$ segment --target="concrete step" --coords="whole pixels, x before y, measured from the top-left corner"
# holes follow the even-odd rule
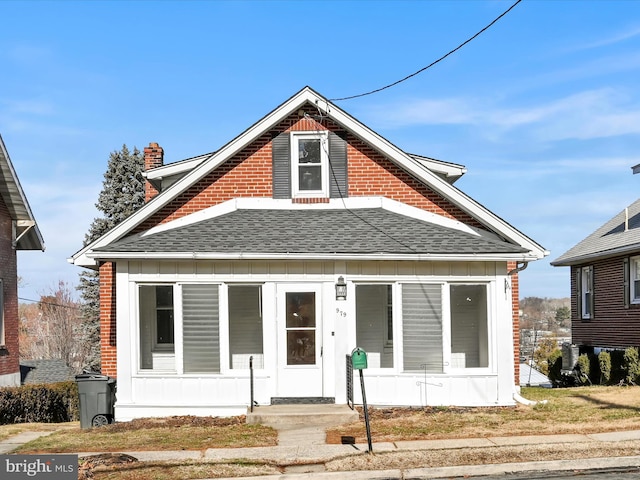
[[[260,424],[272,427],[278,429],[291,429],[295,428],[316,426],[321,427],[328,427],[357,421],[359,417],[358,412],[350,409],[347,405],[325,404],[314,404],[312,405],[281,405],[261,406],[255,407],[253,412],[248,411],[246,417],[246,422],[252,424]]]

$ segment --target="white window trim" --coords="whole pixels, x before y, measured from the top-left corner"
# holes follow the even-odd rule
[[[388,289],[389,298],[387,300],[387,308],[391,302],[392,339],[389,339],[388,332],[388,328],[385,328],[385,344],[382,349],[392,348],[393,363],[394,367],[374,367],[368,366],[368,370],[384,372],[385,373],[394,372],[394,375],[402,372],[397,366],[399,361],[402,361],[402,357],[401,350],[397,347],[398,343],[401,339],[402,333],[401,326],[402,314],[401,316],[402,308],[398,307],[396,303],[400,297],[400,287],[401,283],[394,280],[377,280],[375,281],[355,281],[353,286],[384,285],[391,288]],[[354,303],[354,319],[356,312]],[[353,294],[355,296],[355,290]]]
[[[590,309],[593,302],[587,299],[587,294],[593,295],[593,280],[592,275],[593,275],[591,267],[581,267],[580,283],[581,282],[580,288],[581,316],[582,319],[591,319],[593,316],[593,312],[590,311],[586,313]]]
[[[448,374],[463,372],[468,375],[483,375],[495,373],[495,361],[494,357],[495,353],[494,345],[496,344],[493,337],[495,329],[493,323],[498,314],[493,310],[494,306],[493,298],[495,282],[478,280],[479,281],[449,281],[445,283],[443,291],[443,304],[446,300],[446,308],[443,313],[443,360],[444,366],[443,373]],[[451,348],[452,338],[454,334],[452,324],[451,289],[454,285],[484,286],[485,290],[487,331],[487,346],[488,354],[486,367],[455,367],[453,360]]]
[[[152,333],[152,353],[168,353],[175,354],[175,344],[176,340],[175,323],[175,300],[177,292],[176,291],[176,284],[159,284],[155,287],[161,286],[172,287],[172,304],[171,308],[156,306],[155,310],[156,312],[156,321],[152,323],[151,327]],[[157,312],[171,310],[173,314],[174,324],[173,332],[174,342],[158,343],[158,325]]]
[[[629,300],[631,304],[640,304],[640,289],[636,292],[635,283],[636,281],[640,281],[640,256],[634,256],[629,259],[630,263],[629,270]]]
[[[181,292],[179,284],[171,281],[163,282],[142,282],[132,282],[135,293],[134,293],[136,301],[132,305],[135,311],[135,349],[137,355],[135,372],[139,375],[155,375],[178,374],[182,374],[182,313]],[[173,368],[169,369],[155,368],[147,369],[141,367],[142,355],[142,351],[140,345],[142,334],[140,326],[140,286],[171,286],[173,290],[174,332],[174,344],[162,344],[158,349],[157,336],[157,321],[151,322],[151,338],[152,342],[151,353],[173,356],[174,364]],[[176,305],[176,301],[179,301],[179,305]],[[176,317],[179,311],[179,318]],[[170,346],[174,349],[169,350]]]
[[[470,376],[496,375],[497,354],[495,347],[498,341],[496,337],[497,332],[495,322],[498,317],[495,300],[496,284],[495,280],[485,280],[481,279],[470,281],[424,279],[423,281],[399,281],[391,280],[360,281],[354,283],[361,285],[380,283],[392,285],[393,304],[394,368],[379,369],[380,372],[388,373],[392,372],[396,375],[415,375],[415,372],[408,372],[404,370],[404,360],[403,356],[404,346],[403,338],[404,320],[402,316],[402,285],[412,283],[419,283],[440,285],[443,305],[442,318],[442,351],[443,369],[441,373],[428,373],[429,378],[435,378],[455,374],[462,374]],[[486,287],[487,331],[488,365],[484,367],[453,368],[451,358],[451,344],[452,332],[450,298],[450,289],[451,285],[482,285]]]
[[[265,365],[265,326],[264,321],[265,317],[264,300],[264,282],[246,282],[234,281],[223,283],[220,298],[220,340],[221,362],[221,373],[228,375],[247,374],[251,369],[234,368],[230,361],[230,341],[231,343],[230,327],[229,288],[235,286],[254,286],[260,288],[259,299],[260,307],[260,314],[262,318],[262,331],[263,353],[257,355],[261,355],[262,359],[254,358],[253,371],[265,371]],[[221,341],[224,337],[226,341]]]
[[[328,132],[291,132],[291,176],[292,198],[329,198],[329,171],[328,148]],[[298,155],[299,139],[320,139],[321,162],[319,167],[321,171],[321,184],[322,186],[320,190],[300,190],[299,185],[299,160]]]

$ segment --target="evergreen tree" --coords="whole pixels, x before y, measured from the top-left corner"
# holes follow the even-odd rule
[[[566,306],[560,306],[556,311],[556,324],[560,327],[571,327],[571,312],[570,307]]]
[[[127,218],[145,204],[144,179],[142,175],[144,168],[144,156],[136,147],[131,153],[125,144],[122,149],[111,153],[104,176],[103,187],[99,195],[96,207],[103,215],[94,219],[84,239],[84,246],[88,245]],[[80,273],[78,289],[83,300],[82,309],[83,322],[82,327],[83,341],[90,345],[90,349],[85,368],[100,371],[99,276],[98,271],[88,270]]]

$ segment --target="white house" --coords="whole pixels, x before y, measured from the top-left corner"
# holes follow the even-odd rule
[[[357,346],[368,352],[367,397],[369,405],[513,405],[518,382],[518,271],[548,254],[545,249],[453,186],[466,170],[462,166],[404,152],[307,86],[217,151],[164,166],[162,148],[153,142],[145,151],[149,201],[137,213],[69,259],[76,265],[100,270],[103,373],[118,377],[116,416],[120,421],[137,417],[183,414],[224,415],[244,413],[251,400],[249,358],[253,357],[254,399],[261,405],[292,402],[346,403],[347,355]]]

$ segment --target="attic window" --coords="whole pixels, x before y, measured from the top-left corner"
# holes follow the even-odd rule
[[[328,137],[326,133],[307,133],[292,132],[291,137],[291,166],[292,194],[293,198],[306,197],[329,197]]]

